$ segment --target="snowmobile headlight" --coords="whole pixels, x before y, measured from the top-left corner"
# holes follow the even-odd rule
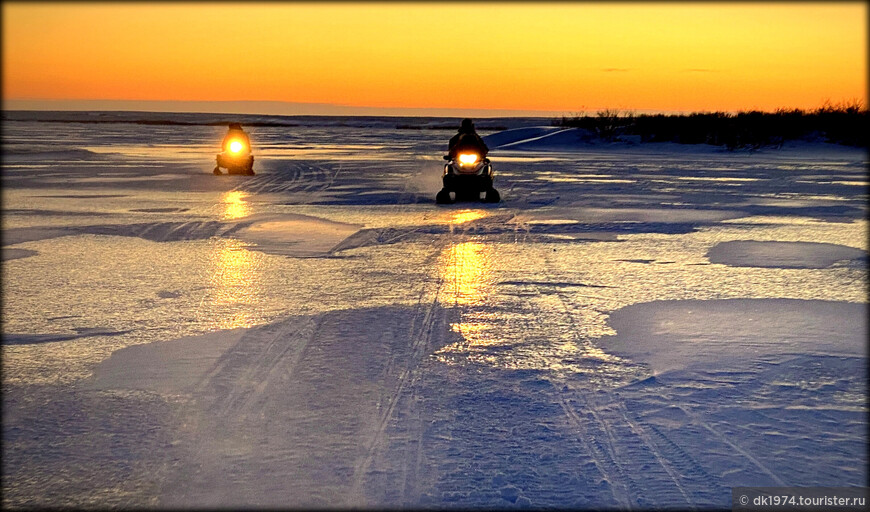
[[[241,152],[244,146],[244,144],[237,140],[235,140],[230,143],[229,148],[232,153],[237,153]]]
[[[478,159],[478,154],[468,153],[466,154],[460,154],[459,159],[460,165],[472,165],[476,163]]]

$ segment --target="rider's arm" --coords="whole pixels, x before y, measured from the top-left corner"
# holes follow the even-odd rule
[[[477,139],[477,141],[484,154],[488,153],[489,149],[488,147],[483,140],[478,134],[475,134]]]

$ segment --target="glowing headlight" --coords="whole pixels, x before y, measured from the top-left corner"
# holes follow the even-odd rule
[[[239,141],[232,141],[229,147],[231,152],[236,153],[242,151],[244,145]]]
[[[476,163],[478,159],[478,155],[474,154],[460,154],[459,159],[460,165],[472,165]]]

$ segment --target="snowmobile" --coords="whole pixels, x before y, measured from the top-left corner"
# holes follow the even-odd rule
[[[228,174],[254,175],[253,166],[254,157],[251,153],[248,142],[241,139],[232,139],[226,147],[226,150],[220,153],[216,157],[216,165],[213,171],[214,175],[222,175],[221,168],[226,168]]]
[[[488,203],[496,203],[500,201],[500,196],[498,192],[493,186],[493,173],[492,166],[488,158],[483,158],[477,153],[469,151],[463,151],[453,159],[448,155],[443,158],[448,161],[444,166],[443,179],[443,187],[436,196],[436,204],[446,204],[454,202],[449,193],[454,192],[456,201],[469,200],[480,200],[480,193],[485,192],[484,201]]]

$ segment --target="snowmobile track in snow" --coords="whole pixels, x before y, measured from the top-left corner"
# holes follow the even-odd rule
[[[221,401],[213,405],[214,413],[220,417],[226,417],[234,412],[242,422],[247,415],[263,407],[259,400],[268,386],[278,378],[275,370],[280,364],[284,370],[283,378],[291,374],[299,361],[317,329],[317,325],[309,317],[301,321],[262,328],[262,335],[253,339],[263,342],[253,346],[239,344],[224,355],[218,363],[217,370],[210,375],[209,381],[214,382],[223,379],[231,379],[235,382],[252,383],[247,387],[235,385]],[[251,354],[255,357],[252,365],[233,365],[234,359],[248,361]],[[244,375],[232,375],[240,369],[245,369]],[[288,342],[295,339],[298,343]]]
[[[605,478],[611,487],[614,498],[623,508],[631,508],[631,499],[630,492],[625,483],[627,476],[624,470],[618,461],[614,449],[611,436],[604,429],[604,425],[591,409],[589,414],[595,421],[585,421],[569,403],[570,399],[560,394],[559,399],[560,405],[564,410],[569,422],[576,431],[579,438],[593,458],[595,465]],[[606,438],[605,442],[600,441],[600,438]],[[554,382],[553,387],[558,391]]]
[[[368,439],[365,456],[357,463],[354,473],[354,484],[350,494],[353,503],[364,503],[366,498],[361,494],[369,468],[378,452],[383,450],[386,431],[406,388],[418,378],[424,353],[432,348],[432,339],[436,316],[439,307],[438,298],[443,281],[439,279],[435,281],[434,292],[430,290],[431,282],[422,288],[416,308],[414,322],[409,337],[412,341],[408,367],[399,369],[398,382],[386,398],[379,403],[380,414],[374,431]],[[418,475],[418,467],[412,472],[408,469],[409,459],[404,457],[402,467],[403,481],[403,503],[406,499],[404,492],[409,487],[415,486],[407,480],[410,474]],[[417,452],[413,458],[414,464],[419,466],[422,437],[418,432],[418,439],[415,444]],[[396,358],[391,358],[385,373],[392,373]],[[433,261],[438,252],[433,252],[427,264]]]
[[[615,499],[628,508],[651,506],[648,496],[656,496],[659,501],[666,497],[673,499],[668,506],[697,508],[712,503],[727,490],[715,484],[716,480],[696,461],[659,429],[652,425],[645,426],[627,410],[621,398],[615,396],[606,388],[588,382],[583,386],[552,379],[551,384],[557,389],[559,401],[570,422],[595,458],[596,464],[612,486]],[[574,332],[581,332],[576,324],[564,292],[556,293]],[[639,479],[623,468],[622,460],[632,462],[633,466],[645,467],[643,478]],[[581,416],[573,404],[581,404],[588,413]],[[580,338],[575,340],[579,346],[588,345],[588,340]],[[699,504],[697,498],[705,501]]]
[[[239,184],[231,190],[253,193],[315,192],[325,190],[331,186],[337,173],[333,172],[322,166],[313,164],[309,162],[282,161],[281,166],[271,170],[267,173],[257,174]]]

